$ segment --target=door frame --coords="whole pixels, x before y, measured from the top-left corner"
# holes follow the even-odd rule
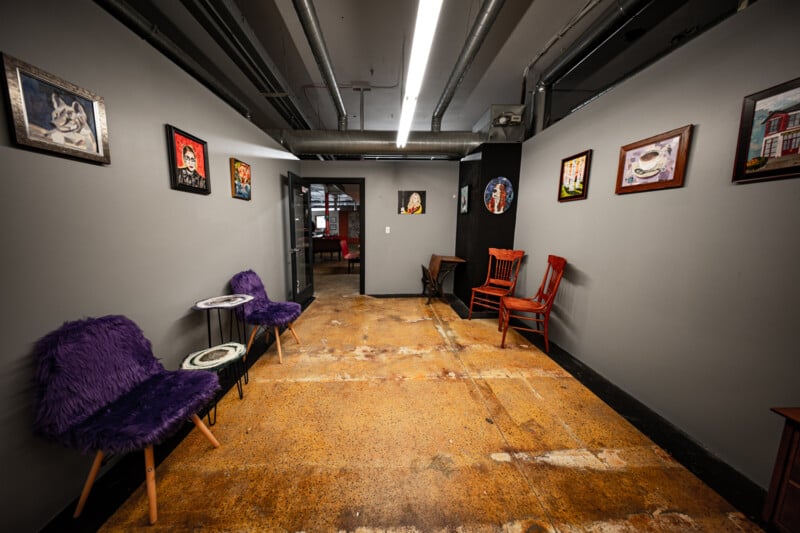
[[[348,177],[303,177],[306,183],[311,184],[321,184],[326,185],[337,184],[358,185],[359,189],[359,239],[360,257],[359,280],[359,294],[365,294],[365,272],[366,266],[365,255],[366,257],[365,220],[366,203],[365,194],[365,177]]]

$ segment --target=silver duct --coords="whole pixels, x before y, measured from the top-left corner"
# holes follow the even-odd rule
[[[464,77],[503,5],[505,0],[484,0],[475,22],[466,40],[461,52],[433,114],[431,124],[431,131],[436,132],[440,131],[442,118],[453,97],[458,86]]]
[[[445,156],[453,158],[463,157],[478,148],[485,140],[483,135],[471,132],[431,132],[411,131],[406,147],[401,149],[396,146],[396,131],[336,131],[282,130],[278,141],[294,155],[310,155],[323,154],[327,155],[366,156],[394,155],[405,156]]]
[[[318,66],[328,88],[329,93],[337,110],[339,131],[347,131],[347,115],[344,104],[335,76],[330,58],[313,4],[311,0],[293,0],[293,4],[297,13]]]

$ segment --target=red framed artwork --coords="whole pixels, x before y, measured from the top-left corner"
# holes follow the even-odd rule
[[[170,167],[171,185],[173,189],[202,194],[210,194],[210,179],[208,163],[207,143],[200,139],[171,125],[166,125]]]

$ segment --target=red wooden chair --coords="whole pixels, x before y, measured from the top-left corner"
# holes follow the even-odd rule
[[[472,289],[469,314],[468,319],[470,319],[475,305],[495,310],[499,310],[500,299],[504,296],[513,296],[519,271],[525,252],[521,250],[514,250],[489,248],[489,262],[486,280],[482,285]]]
[[[556,293],[560,284],[567,261],[562,256],[548,255],[548,265],[541,284],[535,296],[531,298],[520,298],[507,296],[501,298],[498,330],[502,330],[501,348],[505,348],[505,341],[510,319],[514,318],[522,321],[533,322],[532,327],[520,326],[510,326],[514,329],[542,334],[545,342],[545,352],[549,353],[548,327],[550,313]]]
[[[351,273],[351,268],[354,263],[360,263],[360,252],[356,251],[352,253],[349,249],[348,244],[346,239],[340,239],[340,245],[341,249],[343,258],[348,261],[348,273]]]

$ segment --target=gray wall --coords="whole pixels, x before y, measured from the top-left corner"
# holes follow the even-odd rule
[[[529,252],[521,290],[532,294],[538,286],[549,253],[565,256],[570,265],[558,295],[552,321],[552,340],[686,432],[689,436],[764,488],[768,486],[783,420],[768,410],[772,406],[800,405],[800,353],[797,342],[800,258],[800,179],[733,185],[731,178],[743,97],[800,76],[798,55],[800,3],[790,0],[761,0],[524,144],[515,246]],[[620,146],[688,124],[695,124],[684,188],[614,195]],[[587,200],[564,203],[555,201],[561,159],[587,149],[594,149]]]
[[[226,292],[230,276],[245,267],[259,271],[269,292],[285,295],[285,256],[280,251],[284,215],[280,175],[299,168],[296,160],[280,159],[277,144],[89,0],[71,2],[45,1],[18,2],[0,16],[0,47],[2,51],[106,98],[112,164],[102,166],[16,148],[6,127],[0,129],[0,247],[3,257],[0,291],[7,300],[0,325],[4,348],[0,354],[0,424],[5,432],[0,444],[6,481],[0,485],[4,531],[31,531],[40,528],[79,494],[92,459],[32,436],[32,345],[38,338],[69,320],[112,313],[126,314],[140,325],[167,368],[177,368],[183,356],[206,345],[205,317],[190,307],[197,300]],[[212,195],[206,196],[170,190],[164,123],[170,123],[208,142]],[[231,199],[228,157],[235,157],[252,164],[252,202]],[[8,114],[3,107],[0,118],[4,126]]]
[[[305,178],[365,178],[365,225],[362,229],[366,243],[362,259],[365,269],[365,293],[370,294],[413,294],[421,292],[421,264],[427,265],[431,254],[450,255],[454,254],[457,210],[458,162],[335,162],[301,161],[301,175]],[[399,190],[426,190],[426,213],[422,215],[401,215],[397,213],[398,194]],[[385,231],[387,226],[391,229],[388,235]],[[446,281],[452,285],[452,278]]]

